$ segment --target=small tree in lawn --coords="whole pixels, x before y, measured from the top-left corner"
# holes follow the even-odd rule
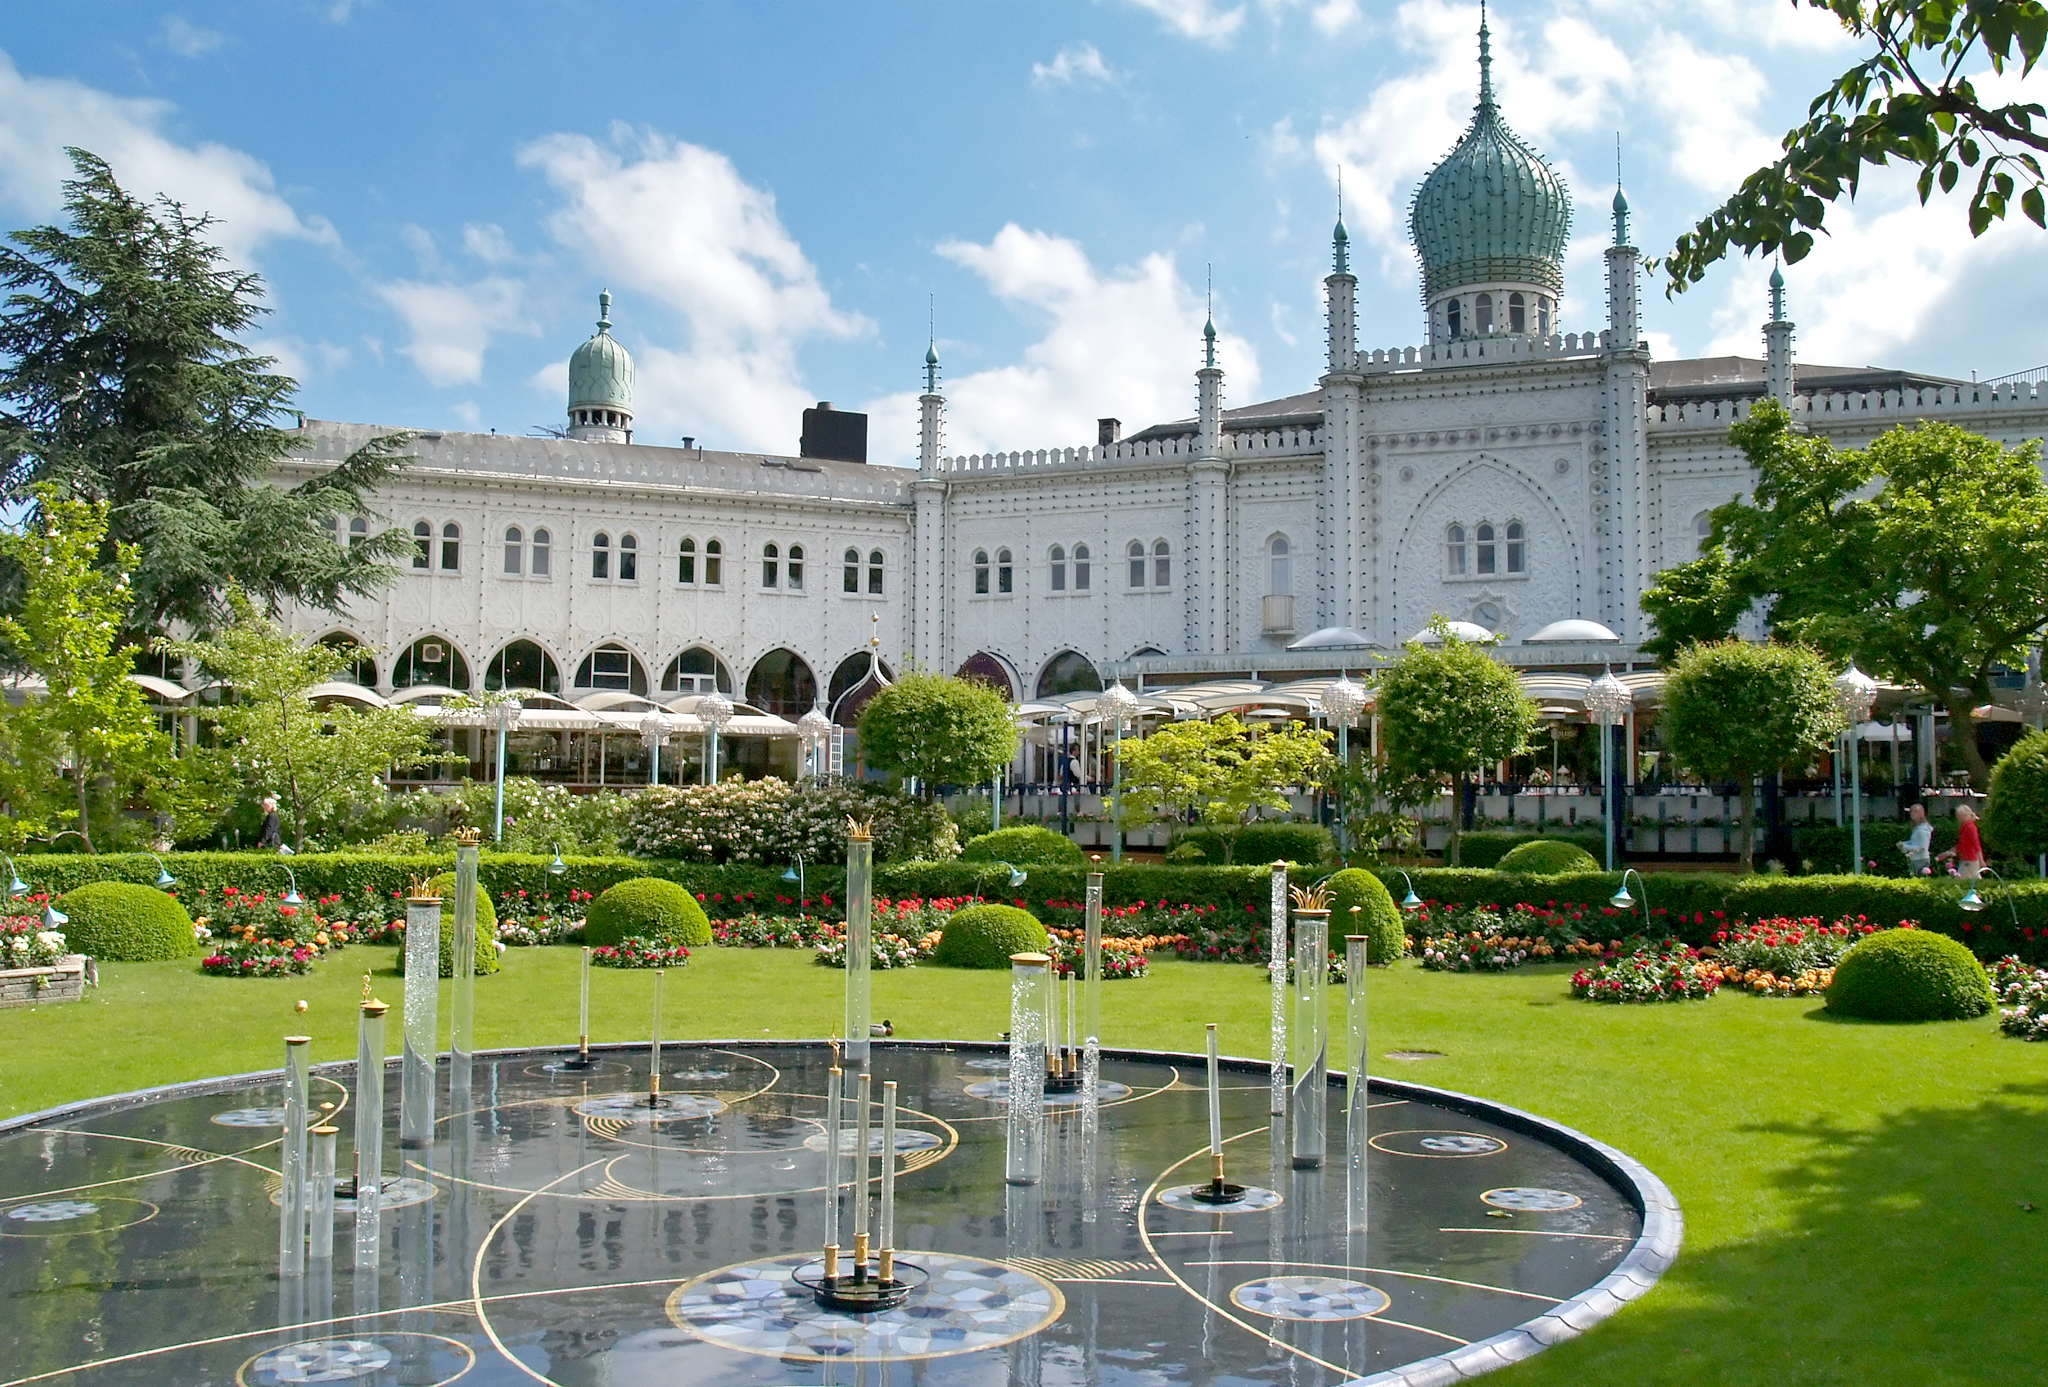
[[[429,727],[409,708],[316,707],[306,696],[307,689],[330,679],[361,657],[360,649],[302,641],[258,608],[246,593],[235,587],[228,592],[229,622],[208,638],[162,643],[162,648],[191,660],[233,690],[233,698],[204,715],[219,729],[222,748],[251,789],[277,794],[294,847],[303,850],[309,827],[356,806],[384,799],[389,769],[424,762],[431,739]]]
[[[1525,750],[1539,719],[1538,707],[1523,691],[1513,673],[1490,658],[1482,648],[1458,639],[1440,618],[1430,623],[1436,644],[1409,643],[1403,656],[1380,674],[1378,703],[1387,759],[1393,771],[1412,780],[1450,778],[1455,794],[1446,862],[1460,863],[1464,797],[1470,774],[1486,765],[1501,762]]]
[[[978,785],[991,779],[1015,758],[1019,739],[1012,708],[1005,696],[983,683],[940,674],[910,672],[877,694],[863,711],[858,725],[862,754],[869,765],[899,777],[916,777],[923,797],[930,798],[941,784]]]
[[[2037,857],[2048,852],[2048,732],[2033,731],[2012,746],[1991,770],[1990,795],[1983,816],[1983,835],[1992,850],[2018,857]]]
[[[1760,644],[1732,640],[1689,647],[1668,666],[1659,725],[1677,763],[1709,781],[1734,780],[1738,787],[1740,811],[1739,858],[1745,873],[1753,868],[1755,779],[1805,764],[1823,750],[1845,725],[1836,703],[1829,666],[1817,652],[1800,645]]]
[[[106,504],[67,498],[53,486],[37,489],[35,519],[24,532],[0,536],[0,552],[25,575],[17,613],[0,619],[0,633],[18,660],[45,683],[47,693],[32,706],[9,715],[11,741],[61,757],[68,769],[78,832],[88,853],[99,851],[93,837],[91,802],[95,785],[106,779],[120,800],[170,761],[170,743],[157,727],[142,690],[128,678],[132,659],[115,644],[132,599],[126,574],[134,556],[132,546],[114,546],[112,565],[99,567],[108,524]],[[57,784],[60,770],[46,758],[38,770],[45,784]]]
[[[1292,808],[1282,787],[1318,783],[1329,767],[1328,732],[1295,723],[1281,730],[1250,726],[1227,714],[1210,721],[1169,722],[1144,738],[1123,741],[1124,802],[1137,823],[1192,812],[1200,824],[1220,830],[1228,862],[1234,854],[1234,833],[1260,808],[1284,812]]]

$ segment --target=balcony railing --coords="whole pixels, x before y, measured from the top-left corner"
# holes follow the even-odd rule
[[[1291,635],[1295,633],[1294,598],[1292,594],[1281,593],[1265,595],[1262,600],[1262,628],[1265,635]]]

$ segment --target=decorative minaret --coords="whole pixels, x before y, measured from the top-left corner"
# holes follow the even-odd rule
[[[1332,271],[1325,279],[1329,362],[1322,382],[1324,479],[1314,552],[1315,588],[1309,590],[1306,572],[1297,571],[1293,604],[1272,604],[1268,614],[1277,617],[1282,608],[1293,607],[1292,627],[1264,632],[1271,641],[1284,645],[1295,633],[1331,625],[1366,627],[1374,618],[1369,605],[1370,521],[1373,500],[1362,466],[1364,377],[1360,371],[1356,341],[1356,279],[1349,269],[1349,237],[1342,219],[1340,182],[1338,216],[1332,239]]]
[[[1216,365],[1216,335],[1212,313],[1204,328],[1204,366],[1197,372],[1198,388],[1197,432],[1189,465],[1190,478],[1187,559],[1187,649],[1195,653],[1208,653],[1229,648],[1230,639],[1220,583],[1224,547],[1229,465],[1223,456],[1222,405],[1223,370]]]
[[[1785,314],[1785,281],[1780,268],[1775,265],[1769,280],[1770,298],[1770,318],[1763,327],[1765,350],[1765,394],[1791,407],[1794,387],[1793,343],[1794,325]]]
[[[607,290],[600,293],[600,313],[596,333],[573,353],[569,364],[568,437],[575,440],[628,444],[632,441],[634,365],[630,354],[609,334],[611,297]]]
[[[1647,408],[1649,353],[1640,336],[1640,251],[1628,242],[1628,205],[1618,183],[1613,205],[1615,238],[1607,250],[1609,327],[1606,336],[1603,412],[1604,455],[1596,452],[1595,499],[1601,527],[1603,621],[1628,641],[1640,641],[1645,624],[1637,598],[1651,583],[1653,501],[1649,462]]]
[[[946,644],[945,617],[946,571],[945,507],[948,485],[939,468],[945,398],[939,391],[939,362],[933,340],[924,361],[925,389],[920,398],[919,471],[913,486],[914,516],[910,651],[918,667],[928,670],[952,667],[941,657]]]

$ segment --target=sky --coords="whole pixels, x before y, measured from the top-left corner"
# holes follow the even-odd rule
[[[298,405],[315,418],[512,433],[564,424],[567,357],[593,328],[599,289],[613,292],[613,331],[638,363],[636,441],[794,453],[806,404],[869,410],[874,461],[910,460],[926,342],[935,339],[949,401],[948,452],[1090,444],[1098,416],[1119,416],[1128,430],[1192,414],[1205,310],[1214,313],[1228,406],[1310,390],[1323,364],[1322,293],[1341,178],[1365,347],[1416,344],[1424,331],[1406,213],[1416,182],[1455,144],[1475,101],[1477,5],[1429,0],[1036,0],[1030,4],[795,3],[291,0],[175,6],[102,2],[14,8],[0,34],[0,228],[60,221],[67,145],[101,154],[126,186],[211,213],[225,254],[263,278],[270,312],[252,341],[299,381]],[[1830,18],[1779,0],[1504,0],[1490,9],[1496,86],[1507,121],[1561,170],[1576,202],[1561,327],[1599,329],[1617,145],[1637,243],[1653,256],[1733,190],[1858,51]],[[2048,363],[2048,289],[2041,232],[2020,221],[1971,240],[1960,200],[1920,206],[1905,176],[1880,170],[1787,281],[1803,359],[1990,378]],[[1759,355],[1768,264],[1732,261],[1674,302],[1645,280],[1645,326],[1657,356]]]

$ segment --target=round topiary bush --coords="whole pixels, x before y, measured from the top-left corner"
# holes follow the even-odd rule
[[[429,882],[429,894],[440,898],[443,909],[439,938],[439,977],[454,977],[454,926],[455,872],[440,873]],[[496,944],[496,910],[480,884],[477,897],[477,926],[474,961],[475,974],[479,976],[494,974],[500,970],[500,956]],[[402,975],[405,967],[405,951],[401,943],[396,965]]]
[[[1537,839],[1520,845],[1506,852],[1496,864],[1496,870],[1535,875],[1553,875],[1600,871],[1600,863],[1577,844],[1553,840]]]
[[[151,961],[182,957],[198,951],[191,917],[177,898],[155,888],[133,883],[105,881],[80,886],[56,899],[56,909],[69,917],[69,923],[58,928],[66,937],[68,951],[110,961]]]
[[[642,877],[619,882],[600,894],[589,906],[585,924],[586,942],[593,946],[616,945],[629,937],[687,947],[699,947],[710,944],[713,931],[704,909],[687,889],[676,882],[660,878]]]
[[[2048,851],[2048,732],[2034,731],[2017,741],[1991,770],[1990,797],[1982,815],[1982,834],[1989,848],[1996,854],[2027,858]]]
[[[1877,932],[1856,943],[1841,957],[1826,995],[1827,1010],[1844,1016],[1878,1021],[1922,1021],[1972,1018],[1989,1012],[1995,1001],[1985,969],[1963,944],[1945,935],[1926,930],[1902,928]]]
[[[1375,875],[1363,869],[1353,868],[1338,872],[1329,880],[1332,948],[1341,948],[1344,936],[1356,932],[1368,938],[1368,962],[1378,965],[1391,964],[1407,955],[1407,936],[1403,919],[1387,887]],[[1353,906],[1362,907],[1355,918],[1351,912]]]
[[[978,969],[1009,968],[1011,954],[1048,951],[1050,940],[1044,925],[1026,911],[1010,906],[986,904],[959,910],[947,922],[931,961],[936,965]]]
[[[1042,863],[1081,864],[1087,859],[1081,848],[1064,835],[1040,826],[1028,825],[998,830],[972,839],[961,852],[962,859],[970,861],[998,861],[1012,863]]]

